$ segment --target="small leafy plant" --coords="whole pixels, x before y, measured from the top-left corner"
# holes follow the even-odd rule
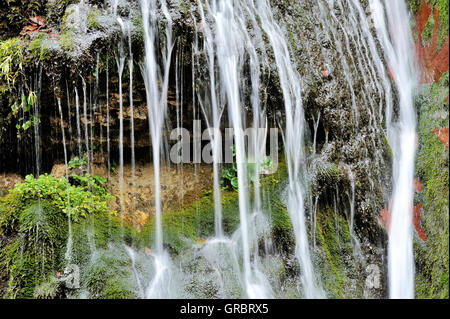
[[[266,168],[270,168],[272,166],[272,162],[269,157],[264,157],[262,161],[259,164],[259,169],[257,173],[257,166],[255,162],[249,162],[248,159],[246,160],[247,174],[247,180],[251,182],[255,182],[257,177],[262,173],[263,173]],[[230,186],[232,189],[236,190],[238,189],[237,162],[233,162],[231,167],[229,167],[222,169],[222,178],[221,183],[225,189]],[[233,156],[236,156],[236,150],[234,144],[231,148],[233,152]]]
[[[45,174],[36,178],[32,175],[27,175],[24,183],[17,184],[10,192],[19,196],[23,202],[29,202],[41,199],[49,202],[56,207],[69,216],[69,212],[72,220],[77,221],[88,216],[88,215],[103,212],[109,212],[108,204],[113,198],[108,191],[105,185],[107,180],[99,176],[92,177],[91,175],[87,174],[83,176],[73,175],[72,177],[76,185],[72,185],[65,177],[58,178]]]
[[[85,157],[82,157],[81,159],[77,156],[76,156],[70,160],[68,164],[69,168],[74,169],[78,169],[76,168],[87,166],[87,161]]]

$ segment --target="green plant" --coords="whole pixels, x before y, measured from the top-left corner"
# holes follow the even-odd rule
[[[35,105],[37,98],[35,91],[29,85],[29,80],[26,75],[28,73],[28,69],[33,68],[34,62],[41,59],[44,55],[41,44],[43,38],[41,35],[39,38],[29,42],[18,37],[5,40],[0,42],[0,92],[8,102],[11,108],[8,120],[16,119],[16,127],[19,135],[30,128],[30,127],[39,123],[39,119],[35,117],[30,111],[33,105]]]
[[[265,157],[259,162],[259,166],[257,166],[257,163],[252,161],[246,160],[247,181],[251,182],[255,182],[257,178],[266,168],[270,168],[273,164],[269,157]],[[230,185],[234,190],[238,189],[237,164],[236,162],[233,162],[231,167],[229,167],[222,169],[222,177],[221,184],[226,188]],[[233,156],[236,156],[236,150],[234,144],[231,148],[233,152]]]
[[[238,187],[237,168],[237,164],[233,163],[231,167],[226,168],[222,169],[222,185],[227,186],[227,184],[231,185],[232,188],[236,190]]]
[[[36,100],[36,94],[34,91],[30,91],[27,97],[22,93],[20,100],[20,102],[16,101],[11,106],[13,116],[16,117],[21,109],[24,113],[30,111],[31,107],[35,104]],[[28,120],[24,117],[19,117],[17,121],[16,128],[19,134],[21,129],[24,131],[28,130],[32,125],[36,125],[41,121],[32,114],[30,114]]]
[[[19,77],[23,75],[23,69],[25,60],[23,52],[24,46],[23,41],[19,38],[13,38],[0,42],[0,80],[6,81],[8,87],[14,86]]]
[[[81,167],[87,166],[87,161],[85,157],[82,157],[81,159],[77,156],[73,157],[68,163],[69,168],[74,169]]]
[[[73,175],[72,177],[77,185],[71,185],[65,177],[58,178],[45,174],[36,179],[31,175],[26,176],[24,183],[17,184],[15,188],[9,192],[21,196],[21,200],[25,202],[42,199],[48,200],[51,204],[58,208],[67,215],[71,217],[72,220],[77,221],[81,218],[83,218],[90,214],[109,211],[108,204],[112,197],[105,186],[106,180],[100,177],[93,177],[88,174],[84,176]]]

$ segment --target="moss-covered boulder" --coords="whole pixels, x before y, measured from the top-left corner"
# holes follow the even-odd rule
[[[415,235],[414,250],[416,258],[416,298],[449,298],[449,292],[449,155],[449,150],[437,136],[440,128],[449,126],[449,111],[448,96],[449,75],[446,71],[440,81],[432,84],[423,86],[416,100],[416,105],[418,112],[419,146],[416,163],[418,176],[423,186],[422,190],[414,201],[423,203],[422,223],[426,237],[424,241]]]
[[[131,244],[136,236],[134,230],[124,223],[107,208],[107,203],[110,199],[107,194],[107,190],[98,185],[94,186],[93,178],[84,175],[77,185],[70,185],[65,178],[54,178],[43,174],[38,180],[28,176],[24,183],[16,185],[9,195],[0,199],[0,293],[3,298],[60,298],[80,295],[81,291],[85,291],[95,298],[134,298],[134,289],[122,284],[126,277],[119,274],[129,272],[129,259],[123,251],[120,257],[111,255],[109,248],[112,244],[120,246],[127,243]],[[75,287],[66,284],[68,267],[78,271],[79,281]],[[83,187],[83,182],[88,182]]]

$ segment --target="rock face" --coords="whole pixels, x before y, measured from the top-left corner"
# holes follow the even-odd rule
[[[375,266],[382,271],[384,267],[386,232],[381,223],[388,224],[388,200],[391,182],[392,153],[384,131],[386,124],[386,88],[395,86],[389,81],[379,80],[389,73],[377,41],[370,42],[375,32],[365,18],[369,13],[365,0],[360,7],[346,5],[343,1],[273,1],[272,6],[276,20],[285,28],[292,55],[302,79],[303,103],[307,125],[307,157],[304,164],[310,189],[306,203],[309,235],[314,245],[313,258],[325,278],[325,284],[335,297],[357,296],[372,297],[385,297],[386,278],[382,276],[380,285],[362,285]],[[29,59],[25,65],[25,71],[33,80],[22,79],[21,85],[39,91],[38,108],[41,115],[37,131],[30,129],[17,132],[18,115],[10,115],[10,92],[3,92],[0,101],[0,124],[4,131],[0,132],[0,171],[11,171],[23,174],[35,172],[38,158],[41,172],[51,172],[56,176],[65,176],[63,145],[67,148],[69,159],[88,149],[94,172],[107,176],[109,167],[117,166],[119,147],[119,115],[118,43],[122,40],[128,50],[128,33],[123,37],[120,24],[103,1],[63,1],[47,1],[38,13],[46,17],[51,36],[35,30],[19,37],[19,32],[27,24],[24,19],[14,27],[8,27],[8,36],[18,36]],[[116,198],[110,206],[141,231],[153,212],[151,157],[145,89],[139,66],[143,54],[142,25],[137,1],[119,1],[117,12],[129,29],[134,61],[133,82],[133,117],[130,110],[129,75],[127,64],[123,74],[125,189],[121,199],[117,170],[112,172],[109,185]],[[196,1],[167,1],[177,40],[173,57],[168,100],[168,118],[164,131],[164,146],[170,147],[169,132],[178,122],[190,131],[194,119],[201,118],[192,85],[199,89],[207,71],[200,61],[196,66],[193,80],[193,42],[202,38]],[[438,81],[448,69],[448,34],[442,38],[444,16],[436,1],[411,1],[416,15],[416,53],[423,68],[422,83]],[[211,168],[201,166],[201,173],[187,164],[182,180],[173,167],[163,172],[162,198],[164,206],[173,210],[192,203],[211,187]],[[270,123],[283,122],[282,96],[273,53],[268,50],[267,69],[261,83],[262,98]],[[419,173],[425,189],[419,194],[428,198],[416,203],[415,225],[420,238],[428,237],[426,245],[440,244],[437,231],[431,230],[438,217],[430,213],[431,197],[427,190],[434,167],[424,167]],[[131,153],[131,118],[134,125],[136,163],[136,184],[132,184],[130,165]],[[66,145],[62,144],[61,119],[57,105],[58,98],[62,104]],[[430,136],[419,132],[419,140],[426,144]],[[448,92],[446,101],[439,110],[448,113]],[[440,118],[432,129],[439,128],[445,124]],[[438,265],[423,262],[428,270]],[[0,15],[1,27],[5,28],[4,17]],[[40,146],[38,154],[34,150],[36,142]],[[394,101],[393,112],[398,112]],[[379,65],[370,62],[379,59]],[[182,106],[182,119],[178,114]],[[23,112],[26,119],[31,115]],[[380,212],[384,212],[380,223]]]
[[[438,82],[444,72],[448,71],[449,63],[449,58],[448,9],[448,5],[444,0],[438,3],[431,1],[421,0],[415,16],[415,28],[414,33],[416,37],[415,49],[417,58],[421,68],[421,83],[427,83]]]
[[[435,1],[417,0],[409,2],[414,13],[413,19],[415,27],[414,34],[416,42],[415,46],[417,61],[421,68],[421,81],[420,89],[416,97],[416,107],[418,114],[418,148],[416,162],[417,174],[421,182],[421,192],[416,192],[414,213],[420,220],[415,219],[414,225],[418,235],[415,239],[414,246],[416,265],[416,298],[449,298],[449,251],[448,247],[449,239],[449,185],[448,120],[449,108],[448,104],[449,32],[448,22],[449,6],[448,1]]]
[[[339,226],[348,230],[351,211],[354,210],[354,231],[360,243],[364,262],[354,266],[363,273],[366,262],[375,263],[382,269],[384,232],[378,221],[378,213],[384,206],[388,193],[390,162],[389,149],[382,127],[384,112],[375,72],[364,56],[371,54],[363,37],[346,39],[342,30],[357,28],[345,17],[352,14],[355,21],[360,21],[359,13],[335,4],[334,9],[314,1],[287,1],[280,5],[277,1],[272,4],[276,18],[286,29],[292,52],[303,81],[303,101],[308,128],[306,133],[309,148],[305,171],[310,172],[311,200],[307,201],[307,213],[312,216],[314,210],[320,211],[319,226],[325,231],[335,217],[330,208],[335,207]],[[50,171],[55,163],[63,163],[63,153],[60,117],[55,100],[60,99],[63,105],[63,126],[66,132],[66,145],[70,158],[78,154],[79,145],[85,150],[85,131],[88,136],[94,165],[107,166],[107,136],[109,132],[110,165],[118,162],[119,106],[117,64],[117,44],[121,37],[120,25],[107,8],[90,1],[83,4],[77,3],[65,6],[62,18],[60,6],[51,6],[53,17],[46,17],[59,36],[41,40],[47,58],[38,60],[44,67],[42,72],[33,64],[26,70],[38,78],[37,85],[40,89],[39,106],[42,115],[39,130],[41,151],[40,156],[41,171]],[[199,107],[194,102],[192,90],[192,45],[195,35],[202,38],[196,1],[169,1],[169,8],[178,42],[172,65],[179,67],[171,72],[169,95],[169,125],[165,127],[165,140],[177,119],[177,107],[183,105],[182,125],[190,130],[193,118],[198,118]],[[135,61],[133,90],[136,159],[148,162],[150,141],[145,92],[138,64],[142,56],[141,26],[137,2],[120,2],[118,13],[132,28],[131,44]],[[11,158],[20,159],[2,161],[0,170],[11,169],[25,173],[31,172],[36,156],[28,149],[35,143],[33,131],[24,132],[20,138],[16,138],[14,121],[10,119],[9,138],[2,141],[2,149],[12,150]],[[271,123],[283,119],[282,95],[277,76],[273,53],[268,51],[268,75],[262,80],[263,100]],[[150,177],[134,192],[127,188],[124,200],[125,210],[135,212],[128,217],[138,228],[151,212]],[[125,159],[130,159],[130,121],[127,68],[124,69],[123,82]],[[339,272],[339,264],[352,262],[338,258],[330,260],[335,266],[323,271],[335,274],[342,284],[334,292],[337,297],[351,294],[340,289],[349,276]],[[339,240],[339,236],[331,238],[322,233],[317,259],[326,255]],[[179,72],[183,93],[183,99],[176,95],[175,71]],[[207,71],[200,65],[196,65],[197,86]],[[117,199],[117,180],[115,174],[110,182]],[[141,208],[131,209],[133,198],[140,198]],[[173,195],[176,183],[167,188],[167,197]],[[317,233],[312,223],[309,227],[311,238]],[[375,296],[382,294],[382,287],[368,295]],[[195,191],[200,194],[210,183],[206,183]],[[193,192],[194,185],[187,185],[187,192]],[[120,202],[115,201],[114,207],[120,212]]]

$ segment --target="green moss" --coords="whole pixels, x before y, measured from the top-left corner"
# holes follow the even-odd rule
[[[52,270],[59,267],[62,261],[57,252],[59,248],[64,245],[67,237],[67,221],[62,213],[47,201],[43,200],[30,203],[24,210],[15,211],[14,213],[17,220],[18,229],[8,237],[10,239],[0,244],[0,271],[9,278],[6,296],[16,298],[29,298],[33,297],[36,286],[42,284],[43,279]],[[2,227],[0,233],[6,235],[9,231]]]
[[[439,25],[437,43],[437,51],[440,52],[440,50],[446,39],[449,33],[449,4],[448,0],[428,0],[426,1],[430,3],[430,7],[433,9],[437,7],[437,8],[439,12]],[[429,15],[433,17],[433,14]]]
[[[437,49],[439,53],[441,51],[440,50],[445,41],[449,34],[449,4],[448,0],[439,0],[438,2],[439,12],[439,16],[440,24],[437,42]]]
[[[423,185],[423,189],[416,200],[423,203],[424,210],[422,222],[427,238],[425,243],[417,239],[414,246],[416,258],[416,266],[418,274],[416,278],[416,297],[421,298],[448,298],[449,292],[448,282],[449,266],[449,172],[448,168],[449,162],[449,152],[437,137],[433,130],[444,126],[448,127],[448,102],[443,102],[449,93],[449,74],[445,72],[439,82],[423,87],[420,95],[416,100],[416,105],[419,112],[418,122],[419,138],[419,148],[416,161],[417,173]]]
[[[91,293],[91,297],[101,299],[125,299],[136,298],[132,284],[133,280],[131,270],[130,272],[131,264],[130,260],[126,255],[117,253],[117,251],[110,254],[104,253],[87,269],[86,274],[83,278],[87,289]]]
[[[411,0],[409,1],[411,12],[415,14],[418,10],[420,6],[421,0]]]
[[[61,47],[64,51],[72,51],[75,47],[76,42],[74,33],[72,31],[68,31],[61,34],[60,37],[59,43]]]
[[[197,200],[191,205],[179,211],[168,211],[163,213],[162,218],[162,224],[164,237],[163,241],[173,253],[178,253],[183,248],[193,242],[197,238],[207,238],[214,234],[214,202],[211,194]],[[235,230],[239,222],[238,193],[230,191],[224,191],[222,194],[222,204],[223,226],[225,232],[230,233]],[[154,241],[155,223],[155,219],[153,216],[144,227],[141,233],[144,243],[148,246]]]
[[[94,8],[91,9],[87,16],[87,25],[89,29],[98,29],[102,26],[101,25],[98,20],[98,17],[101,16],[102,12],[98,9]]]
[[[58,297],[60,293],[61,287],[61,282],[56,279],[55,277],[51,276],[49,279],[40,284],[41,285],[36,286],[34,293],[33,298],[38,299],[54,299]]]
[[[39,195],[36,199],[17,189],[23,188],[23,184],[18,186],[5,197],[0,199],[0,278],[8,278],[5,289],[0,284],[0,295],[9,298],[52,298],[61,296],[63,289],[55,281],[56,272],[63,272],[68,262],[79,267],[81,274],[81,282],[84,288],[92,294],[99,298],[117,298],[134,297],[132,293],[133,289],[125,285],[130,275],[122,276],[122,272],[129,272],[129,259],[123,249],[123,243],[131,245],[137,236],[135,230],[108,211],[100,210],[83,218],[71,223],[72,239],[73,243],[69,256],[66,256],[66,246],[69,235],[69,222],[63,208],[55,204],[54,198]],[[110,275],[100,278],[103,282],[97,284],[97,288],[92,288],[96,266],[104,268]],[[53,184],[40,185],[40,194],[58,193],[57,185]],[[116,249],[110,250],[110,245],[115,245]],[[87,198],[95,196],[86,193]],[[120,275],[113,279],[113,273]]]
[[[382,134],[382,139],[384,151],[383,153],[385,154],[386,158],[389,162],[392,162],[393,157],[393,153],[392,148],[384,131],[385,130],[381,130]]]
[[[422,44],[423,46],[427,46],[431,41],[435,22],[433,14],[430,14],[424,29],[422,32]]]
[[[206,238],[211,237],[214,233],[214,201],[212,193],[207,193],[195,202],[179,211],[165,211],[162,216],[163,240],[165,245],[174,253],[178,253],[184,248],[189,246],[198,238]],[[284,162],[278,163],[278,171],[261,179],[261,187],[265,193],[270,194],[263,202],[264,210],[270,212],[270,218],[272,222],[273,235],[276,241],[280,243],[282,247],[292,247],[292,230],[289,215],[285,206],[280,199],[280,187],[287,176],[287,170]],[[223,229],[225,233],[230,234],[235,231],[239,224],[239,215],[238,192],[232,191],[222,190],[221,199],[222,207]],[[151,217],[139,235],[144,245],[148,246],[153,243],[155,234],[155,218]],[[250,198],[254,194],[250,188]]]
[[[343,256],[345,254],[350,254],[351,256],[350,236],[348,232],[348,225],[346,221],[342,216],[338,216],[339,229],[336,229],[336,222],[334,219],[334,211],[329,207],[326,212],[319,213],[317,217],[316,229],[318,242],[318,246],[320,246],[324,259],[321,265],[323,275],[322,277],[322,281],[326,290],[330,293],[332,298],[344,298],[344,287],[346,276],[344,267]]]
[[[28,49],[33,60],[42,60],[40,61],[47,59],[49,56],[49,51],[47,46],[45,42],[49,40],[49,35],[45,33],[39,33],[38,37],[30,42],[28,46]]]

